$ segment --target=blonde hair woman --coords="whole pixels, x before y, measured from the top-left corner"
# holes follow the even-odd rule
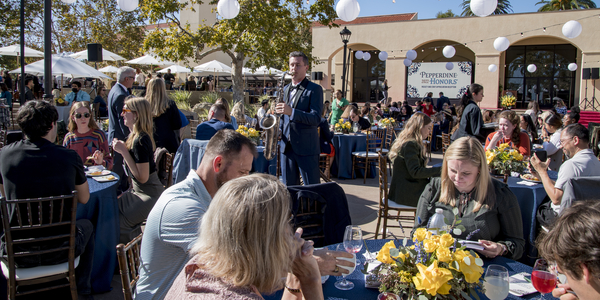
[[[439,176],[440,172],[440,168],[427,168],[426,149],[423,140],[427,138],[432,128],[432,122],[430,117],[423,113],[415,113],[406,123],[404,129],[395,141],[390,150],[388,156],[392,162],[393,166],[392,178],[390,186],[389,199],[399,204],[415,207],[423,190],[429,181],[429,177]]]
[[[109,149],[105,133],[99,129],[94,120],[89,103],[85,101],[80,101],[73,104],[70,110],[70,121],[68,125],[68,133],[64,136],[63,146],[69,149],[75,150],[79,155],[86,166],[101,165],[108,169],[112,169],[113,161]]]
[[[300,238],[302,230],[297,230],[294,236],[290,222],[290,203],[287,188],[273,176],[262,174],[253,174],[228,181],[216,194],[202,219],[199,237],[190,253],[195,254],[174,281],[165,299],[263,299],[261,294],[270,294],[285,287],[283,299],[324,299],[317,262],[312,256],[313,249],[312,242],[306,242]]]
[[[182,127],[182,121],[176,103],[168,98],[166,91],[166,86],[164,80],[156,78],[149,81],[147,88],[146,99],[150,104],[153,120],[152,118],[154,130],[153,138],[157,147],[164,147],[171,153],[175,153],[179,146],[179,140],[175,131]]]
[[[467,229],[457,236],[462,239],[471,234],[473,240],[479,240],[485,249],[478,252],[490,258],[501,255],[516,260],[521,257],[525,243],[520,209],[517,199],[506,184],[491,178],[486,160],[486,155],[480,142],[475,137],[463,137],[453,142],[445,152],[442,170],[440,178],[434,178],[426,187],[419,200],[415,227],[426,227],[430,219],[435,213],[436,209],[442,209],[444,217],[448,220],[454,220],[453,208],[457,208],[461,224]]]
[[[157,175],[154,159],[155,144],[153,137],[153,127],[151,107],[149,102],[144,98],[139,97],[127,99],[124,104],[121,115],[124,119],[124,123],[129,129],[130,133],[125,142],[115,139],[113,141],[113,150],[122,155],[127,168],[127,173],[132,179],[133,189],[122,194],[119,200],[120,220],[121,233],[120,242],[127,243],[140,232],[131,231],[145,220],[164,189]]]
[[[243,125],[247,122],[244,110],[243,102],[239,102],[234,105],[230,115],[234,117],[236,119],[238,126],[239,124]]]

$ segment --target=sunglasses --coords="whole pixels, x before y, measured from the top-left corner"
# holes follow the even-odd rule
[[[124,108],[122,109],[122,113],[128,113],[132,112],[132,110]]]
[[[91,116],[91,114],[89,113],[80,114],[82,113],[76,113],[75,116],[76,119],[79,119],[83,117],[86,118],[90,118]]]

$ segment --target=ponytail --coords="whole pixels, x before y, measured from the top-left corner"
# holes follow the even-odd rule
[[[468,105],[469,101],[473,100],[473,93],[477,94],[483,90],[483,86],[479,84],[475,83],[472,83],[467,89],[467,90],[460,100],[460,106],[464,109]]]

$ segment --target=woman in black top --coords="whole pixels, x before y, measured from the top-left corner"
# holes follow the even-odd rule
[[[113,150],[121,154],[126,165],[127,174],[132,178],[133,189],[123,193],[119,199],[121,243],[127,243],[141,232],[133,230],[145,220],[155,203],[163,192],[164,188],[158,177],[154,160],[155,145],[153,136],[152,117],[150,104],[146,99],[139,97],[126,100],[121,113],[125,124],[129,128],[130,133],[125,142],[115,139],[113,141]]]
[[[483,96],[483,86],[476,83],[472,83],[467,91],[463,96],[460,102],[460,105],[462,109],[462,115],[460,120],[458,130],[452,135],[452,141],[462,137],[469,136],[476,137],[482,142],[484,138],[481,133],[482,128],[484,123],[481,111],[478,105],[478,103],[482,101]]]
[[[171,153],[175,153],[179,146],[179,140],[174,130],[178,130],[182,127],[182,123],[179,111],[174,101],[168,99],[166,92],[166,87],[163,80],[156,78],[148,81],[146,99],[150,104],[153,121],[154,132],[153,135],[156,147],[164,147]]]

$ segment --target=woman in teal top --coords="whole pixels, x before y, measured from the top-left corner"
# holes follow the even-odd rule
[[[337,90],[335,95],[335,99],[333,99],[332,108],[332,115],[330,121],[330,125],[334,125],[338,122],[344,111],[346,107],[350,103],[344,98],[342,98],[342,94],[341,90]]]

